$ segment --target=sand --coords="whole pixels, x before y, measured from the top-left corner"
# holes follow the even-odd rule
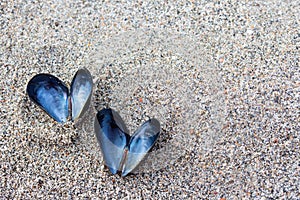
[[[300,35],[299,31],[300,5],[298,1],[232,1],[210,2],[205,1],[155,2],[134,2],[130,1],[100,2],[87,1],[49,2],[4,1],[0,3],[0,64],[1,68],[0,163],[0,199],[200,199],[300,199],[300,152],[300,74],[299,61]],[[111,174],[104,165],[101,153],[94,135],[93,124],[95,113],[106,106],[118,110],[132,134],[144,121],[154,116],[162,123],[162,134],[152,152],[136,173],[125,177]],[[94,79],[93,98],[90,109],[81,123],[68,122],[64,124],[57,123],[33,103],[26,94],[26,84],[37,73],[51,73],[69,85],[76,71],[82,67],[89,69]]]

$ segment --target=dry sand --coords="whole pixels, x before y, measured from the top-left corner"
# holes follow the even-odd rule
[[[1,69],[0,164],[0,199],[109,199],[188,199],[300,199],[300,70],[299,66],[300,46],[300,1],[232,1],[210,2],[206,1],[154,2],[111,1],[107,2],[79,1],[28,2],[20,1],[0,1],[0,63]],[[162,136],[144,164],[137,173],[123,178],[118,175],[112,175],[104,165],[93,132],[93,119],[96,111],[108,106],[116,109],[124,119],[130,131],[134,132],[141,123],[151,117],[157,117],[162,124]],[[82,66],[91,70],[95,84],[91,109],[82,124],[70,122],[62,125],[56,122],[30,101],[25,92],[28,81],[37,73],[50,73],[58,77],[69,85],[75,72]]]

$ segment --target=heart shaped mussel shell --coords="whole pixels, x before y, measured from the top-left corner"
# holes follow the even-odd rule
[[[51,117],[58,122],[63,123],[67,121],[69,116],[70,115],[73,121],[83,116],[83,115],[87,110],[90,104],[91,97],[93,85],[92,77],[90,73],[86,68],[81,68],[83,69],[79,69],[72,80],[70,92],[67,86],[60,80],[56,77],[50,74],[44,74],[44,73],[35,75],[29,82],[27,86],[27,93],[30,99],[42,109]],[[71,109],[71,114],[68,113]]]
[[[106,165],[114,175],[119,171],[120,171],[123,177],[130,173],[134,171],[145,158],[150,150],[154,145],[157,140],[160,133],[160,125],[159,121],[153,118],[147,121],[141,125],[135,133],[131,136],[128,134],[129,132],[125,124],[119,114],[115,111],[111,109],[103,109],[97,113],[95,120],[94,127],[96,136]]]

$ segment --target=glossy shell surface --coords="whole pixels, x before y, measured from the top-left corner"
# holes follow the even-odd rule
[[[72,112],[72,119],[73,121],[82,116],[87,110],[89,106],[92,93],[93,83],[92,77],[90,73],[87,69],[83,68],[78,70],[73,79],[71,85],[71,90],[70,92]]]
[[[94,124],[95,132],[103,157],[106,165],[114,175],[119,171],[125,176],[134,170],[143,160],[155,143],[160,133],[160,125],[159,121],[155,119],[151,119],[147,121],[131,136],[128,133],[128,131],[123,121],[117,112],[111,109],[103,109],[97,113]]]
[[[61,123],[66,122],[68,117],[68,100],[69,92],[67,86],[57,78],[50,74],[38,74],[32,78],[29,82],[27,86],[27,93],[31,100],[44,110],[45,112],[55,120]]]
[[[63,123],[67,121],[70,114],[69,109],[70,107],[72,112],[71,116],[73,121],[81,117],[85,113],[88,108],[90,104],[91,97],[93,85],[93,81],[90,73],[87,69],[83,68],[78,70],[74,77],[72,81],[70,93],[67,86],[60,80],[56,77],[50,74],[37,74],[28,82],[26,91],[30,99],[47,113],[51,117],[58,122]],[[71,101],[68,101],[70,97]],[[71,102],[71,105],[68,103]]]

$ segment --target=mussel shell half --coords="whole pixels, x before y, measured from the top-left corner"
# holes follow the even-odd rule
[[[70,93],[72,112],[72,119],[73,121],[83,116],[84,113],[88,110],[90,103],[92,92],[93,86],[93,82],[92,77],[90,73],[86,68],[83,68],[78,70],[73,79],[71,85]]]
[[[122,160],[124,149],[127,145],[131,137],[127,133],[127,129],[123,121],[120,116],[116,112],[111,109],[103,109],[97,113],[95,120],[94,127],[95,133],[106,165],[114,175],[119,171]]]
[[[160,133],[160,125],[159,121],[155,119],[151,119],[147,121],[131,136],[128,133],[128,131],[123,121],[117,112],[111,109],[103,109],[97,113],[95,121],[95,133],[106,165],[114,175],[119,171],[122,171],[122,176],[125,176],[129,173],[133,171],[141,162],[155,143]]]
[[[130,142],[129,140],[128,150],[125,162],[124,163],[122,171],[122,176],[126,176],[126,175],[134,170],[144,159],[157,140],[160,133],[160,125],[159,121],[153,118],[145,122],[131,137]]]
[[[27,93],[31,100],[44,110],[48,115],[58,122],[63,123],[67,121],[68,115],[68,98],[69,92],[67,87],[64,83],[54,76],[50,74],[38,74],[32,78],[29,82],[27,86]]]

